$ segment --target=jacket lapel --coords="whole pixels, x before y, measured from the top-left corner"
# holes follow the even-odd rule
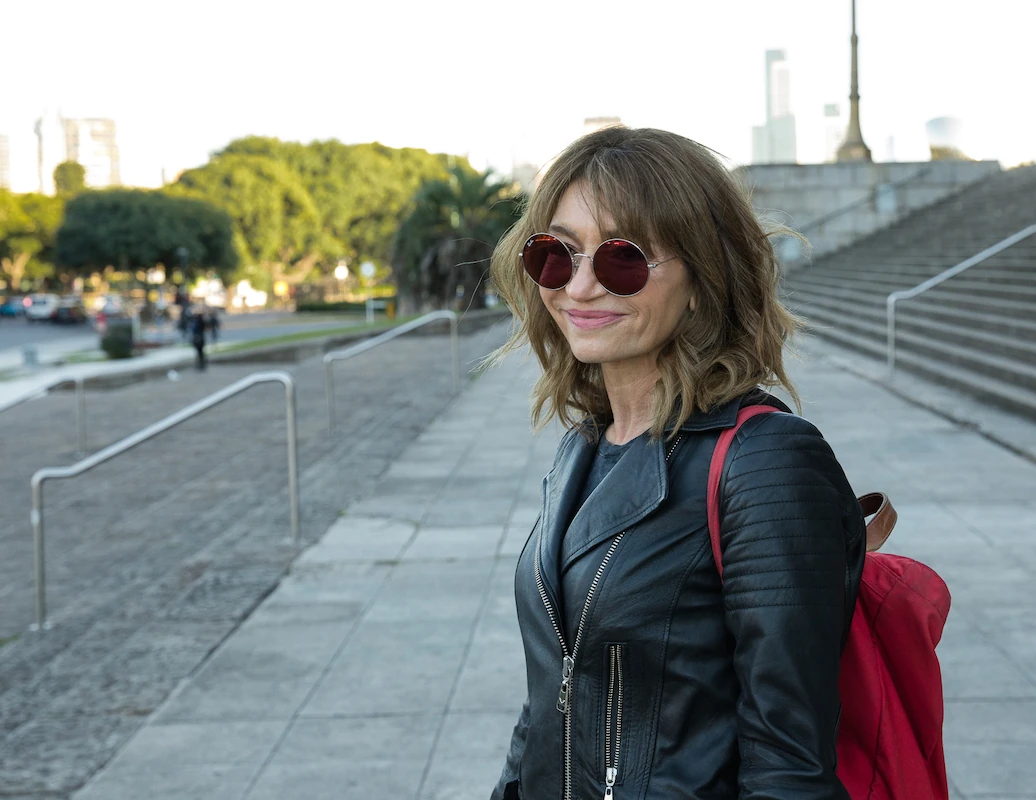
[[[639,437],[572,518],[597,449],[574,429],[567,435],[568,441],[560,449],[556,464],[543,481],[541,517],[541,534],[538,542],[541,575],[550,598],[557,605],[561,574],[576,559],[601,541],[635,525],[658,507],[669,493],[669,475],[665,455],[672,442],[653,440],[648,434]],[[760,391],[727,402],[709,412],[694,414],[681,427],[681,435],[732,427],[741,405],[762,402],[788,411],[783,403]]]
[[[566,527],[574,512],[588,471],[596,454],[596,446],[590,443],[576,431],[570,431],[567,445],[561,449],[554,467],[543,480],[541,518],[541,531],[538,544],[541,576],[552,601],[558,606],[560,579],[559,556],[562,542],[566,536]]]
[[[581,507],[563,536],[561,548],[561,570],[565,571],[571,562],[600,542],[634,525],[657,508],[668,493],[668,474],[665,461],[665,443],[644,435],[634,440],[627,451]]]

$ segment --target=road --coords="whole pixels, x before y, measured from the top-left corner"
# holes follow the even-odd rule
[[[0,368],[18,366],[22,361],[22,348],[28,345],[36,345],[41,354],[94,349],[98,346],[98,335],[89,325],[73,326],[40,323],[30,324],[21,319],[4,318],[0,323]],[[291,312],[260,312],[247,314],[225,314],[221,316],[220,342],[241,342],[319,330],[337,328],[361,323],[363,319],[353,316],[307,316],[302,318]]]

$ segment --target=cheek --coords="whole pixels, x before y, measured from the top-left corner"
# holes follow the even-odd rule
[[[556,300],[559,292],[550,290],[539,287],[539,294],[541,301],[546,309],[552,316],[557,317],[558,313],[555,307]]]

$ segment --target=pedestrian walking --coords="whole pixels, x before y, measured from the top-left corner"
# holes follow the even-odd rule
[[[206,339],[206,319],[204,314],[199,309],[190,315],[191,337],[192,344],[196,351],[196,370],[204,370],[207,365],[207,360],[205,351]]]
[[[211,338],[213,343],[218,342],[219,333],[221,326],[221,322],[218,310],[214,308],[210,310],[208,326],[211,333]]]
[[[612,127],[587,135],[567,148],[547,171],[519,222],[498,245],[492,261],[493,285],[517,317],[513,336],[495,358],[530,344],[543,370],[532,396],[533,422],[558,421],[567,428],[544,486],[543,511],[516,566],[515,593],[526,662],[528,692],[493,799],[507,798],[739,798],[849,800],[836,771],[840,655],[850,628],[864,560],[866,520],[834,452],[815,427],[766,390],[779,387],[797,405],[798,399],[784,366],[784,346],[800,324],[781,304],[774,253],[745,193],[711,150],[683,137],[657,130]],[[720,432],[737,425],[740,409],[762,405],[778,410],[745,421],[732,443],[717,486],[722,577],[710,546],[707,487]]]

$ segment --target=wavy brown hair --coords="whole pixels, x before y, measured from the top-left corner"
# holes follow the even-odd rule
[[[619,126],[602,129],[577,139],[551,164],[516,225],[498,242],[490,267],[496,290],[512,310],[515,321],[509,341],[489,358],[492,363],[528,342],[544,370],[533,391],[532,418],[538,428],[555,416],[568,428],[589,421],[593,436],[612,418],[600,364],[579,363],[540,297],[538,286],[524,273],[519,256],[525,242],[533,233],[547,231],[563,193],[575,182],[584,181],[593,208],[609,212],[623,238],[648,244],[648,251],[678,255],[687,270],[694,300],[657,358],[660,375],[654,391],[652,436],[660,438],[668,428],[675,432],[695,411],[706,411],[758,387],[784,386],[797,405],[800,400],[786,373],[783,360],[785,343],[802,323],[781,304],[778,294],[780,273],[769,238],[755,215],[747,193],[709,148],[682,136],[657,129],[633,129]]]

